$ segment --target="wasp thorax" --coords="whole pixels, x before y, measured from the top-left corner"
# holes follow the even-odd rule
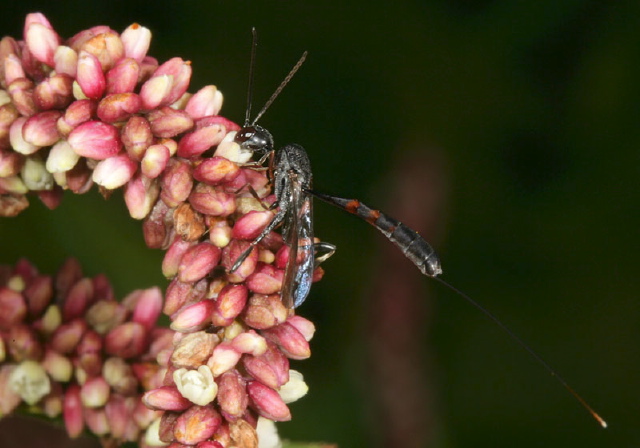
[[[273,150],[273,137],[267,130],[257,125],[251,125],[243,128],[237,132],[234,141],[240,145],[242,149],[254,151],[254,152],[265,153]]]

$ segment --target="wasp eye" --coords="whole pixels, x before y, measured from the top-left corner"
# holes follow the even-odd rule
[[[246,127],[248,128],[243,128],[239,131],[237,133],[234,139],[236,143],[242,144],[246,142],[252,138],[255,133],[255,129],[252,127]]]

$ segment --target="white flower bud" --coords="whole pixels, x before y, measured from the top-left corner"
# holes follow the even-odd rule
[[[23,362],[14,369],[9,379],[9,388],[23,399],[27,404],[32,405],[38,402],[43,397],[49,393],[51,389],[50,380],[44,368],[38,363],[34,361],[28,360]]]
[[[212,402],[215,398],[218,391],[218,387],[214,380],[211,369],[207,365],[202,365],[196,370],[190,370],[183,368],[176,370],[173,374],[174,381],[181,395],[199,406],[204,406]]]
[[[275,423],[272,421],[263,417],[259,417],[257,423],[256,431],[258,436],[259,441],[258,448],[282,448],[282,443],[279,437]]]
[[[290,403],[295,401],[307,394],[309,388],[304,381],[303,375],[299,372],[294,370],[289,370],[289,381],[282,386],[278,392],[280,396],[285,403]]]
[[[170,445],[160,440],[159,429],[161,420],[162,419],[158,418],[151,423],[147,429],[145,433],[145,443],[149,446],[156,446],[160,447]]]

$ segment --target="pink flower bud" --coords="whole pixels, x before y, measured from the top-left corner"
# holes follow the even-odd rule
[[[182,395],[175,386],[164,386],[147,392],[142,396],[142,400],[146,406],[153,410],[174,411],[184,411],[193,405],[193,403]]]
[[[100,300],[89,308],[85,316],[86,321],[94,330],[100,334],[104,334],[125,321],[127,312],[125,308],[117,302],[112,300]]]
[[[93,186],[93,182],[91,179],[92,172],[88,167],[85,159],[79,159],[75,166],[70,170],[65,172],[67,187],[73,192],[77,194],[85,194]]]
[[[151,37],[151,33],[149,29],[134,23],[124,30],[120,36],[124,47],[124,55],[128,58],[132,58],[140,63],[146,55],[149,48]]]
[[[49,349],[46,352],[44,357],[40,363],[52,379],[57,382],[67,382],[71,380],[73,373],[73,365],[69,359],[53,350]]]
[[[37,276],[31,280],[23,292],[23,295],[27,305],[30,317],[39,317],[44,311],[50,303],[53,298],[53,284],[51,276]],[[1,310],[0,314],[5,314]],[[0,298],[2,293],[0,291]]]
[[[115,31],[109,30],[104,32],[100,33],[88,40],[83,44],[82,49],[96,57],[104,71],[111,69],[116,61],[120,60],[124,55],[124,48],[119,35]]]
[[[293,326],[287,323],[282,324],[265,330],[262,333],[264,337],[278,345],[285,355],[289,358],[299,360],[308,358],[311,354],[309,344],[303,335]]]
[[[29,359],[38,359],[42,356],[43,348],[38,336],[33,329],[26,325],[20,324],[11,327],[7,338],[7,347],[9,352],[14,360],[20,362]]]
[[[0,150],[0,177],[9,177],[17,175],[20,171],[24,163],[24,157],[17,152],[9,151],[4,151]]]
[[[117,62],[113,68],[106,73],[106,93],[109,94],[132,93],[136,87],[140,73],[140,66],[134,59],[126,58]]]
[[[246,390],[246,383],[236,370],[232,370],[221,375],[218,380],[218,392],[217,399],[223,414],[227,420],[232,420],[241,417],[245,412],[248,405],[248,396]]]
[[[85,96],[91,99],[99,99],[103,94],[106,87],[106,82],[100,62],[94,55],[86,51],[80,51],[79,53],[77,71],[77,81]]]
[[[186,112],[195,119],[196,119],[208,116],[217,115],[222,105],[222,94],[217,90],[216,86],[209,85],[202,88],[189,99],[185,108]]]
[[[22,128],[23,137],[26,142],[39,147],[50,146],[59,140],[60,137],[58,133],[56,124],[61,115],[59,111],[50,110],[52,111],[41,112],[29,118],[24,124]]]
[[[238,269],[231,274],[228,274],[227,277],[230,282],[237,283],[242,282],[253,273],[257,265],[258,259],[258,250],[253,249],[247,257],[241,264]],[[236,240],[232,240],[224,249],[223,252],[222,265],[228,270],[233,266],[240,255],[249,247],[250,243],[248,242]]]
[[[165,305],[164,303],[163,313],[170,316],[172,315],[185,305],[192,289],[195,286],[191,283],[185,283],[181,282],[176,278],[174,278],[167,288],[165,296]],[[202,293],[204,296],[204,289]]]
[[[215,156],[210,159],[206,159],[196,167],[193,174],[195,179],[210,185],[217,185],[231,181],[237,177],[240,173],[238,165],[222,157]]]
[[[200,183],[193,190],[189,196],[189,201],[193,208],[203,214],[215,216],[228,216],[235,212],[236,208],[235,195],[216,190],[215,187]]]
[[[149,113],[148,117],[153,134],[162,138],[170,138],[187,131],[192,128],[194,123],[192,118],[187,112],[171,108],[167,106],[154,110]]]
[[[181,282],[195,282],[203,278],[211,272],[219,263],[221,255],[221,250],[217,247],[207,242],[204,242],[192,247],[187,250],[181,260],[178,270],[178,277]]]
[[[55,70],[58,75],[62,75],[62,74],[70,76],[71,78],[75,78],[77,73],[77,64],[78,56],[75,50],[66,46],[58,46],[54,54],[54,58]]]
[[[7,56],[4,60],[4,71],[5,81],[8,86],[16,80],[27,78],[23,68],[21,59],[16,55],[12,54]]]
[[[71,146],[80,156],[99,160],[103,160],[113,156],[119,153],[122,147],[117,128],[109,124],[98,121],[88,121],[77,126],[68,136],[68,141]]]
[[[209,239],[211,243],[221,248],[225,247],[230,244],[231,238],[231,234],[232,230],[228,223],[225,219],[212,217],[209,221]]]
[[[225,127],[218,124],[197,128],[196,130],[185,135],[180,139],[177,153],[179,157],[190,158],[194,158],[199,156],[209,149],[219,144],[225,136]]]
[[[142,324],[149,332],[154,328],[161,311],[163,304],[163,296],[161,291],[158,287],[154,287],[143,290],[133,310],[132,321]]]
[[[101,353],[103,346],[103,341],[101,336],[96,332],[92,330],[89,330],[84,333],[82,340],[79,343],[76,350],[78,355],[89,353]]]
[[[248,295],[247,288],[243,285],[229,285],[221,290],[215,303],[216,305],[211,315],[211,320],[214,326],[228,326],[243,310],[246,304]]]
[[[87,380],[81,387],[80,396],[83,406],[90,408],[98,408],[104,406],[109,398],[109,394],[110,388],[106,381],[101,376]]]
[[[250,211],[250,212],[242,216],[233,227],[232,238],[248,240],[254,240],[273,219],[274,215],[273,211]]]
[[[139,96],[134,93],[117,93],[108,95],[102,99],[98,105],[97,112],[97,116],[103,121],[110,123],[114,123],[126,120],[132,115],[139,111],[141,104]]]
[[[169,148],[162,144],[156,144],[148,147],[141,162],[141,168],[143,175],[149,178],[156,178],[164,171],[168,163],[170,156]]]
[[[128,120],[122,131],[122,141],[128,154],[135,160],[142,160],[144,154],[147,149],[153,142],[153,136],[151,132],[151,128],[149,123],[144,117],[134,116]]]
[[[42,110],[59,109],[63,109],[73,101],[73,94],[72,90],[73,78],[68,75],[59,73],[46,79],[35,87],[34,94],[34,101],[38,108]]]
[[[65,354],[71,353],[77,346],[86,330],[86,323],[81,319],[77,319],[59,326],[52,335],[50,343],[50,347],[60,353]]]
[[[37,60],[36,58],[30,50],[28,46],[22,47],[21,57],[22,65],[27,76],[32,79],[37,80],[45,78],[48,74],[44,64]]]
[[[180,368],[196,369],[206,361],[212,354],[219,341],[217,336],[203,331],[199,331],[194,333],[186,334],[179,341],[171,357],[171,362],[175,367]]]
[[[99,436],[106,435],[110,432],[110,428],[106,413],[104,409],[100,409],[84,408],[84,416],[87,426],[91,432]]]
[[[132,417],[132,412],[136,402],[117,394],[112,394],[105,407],[106,415],[110,425],[110,436],[117,439],[123,438]]]
[[[8,86],[7,91],[11,97],[12,103],[23,117],[29,117],[37,112],[37,108],[35,105],[33,97],[33,82],[25,78],[19,78],[12,81]]]
[[[27,313],[27,305],[21,294],[11,289],[4,287],[0,288],[0,329],[4,330],[8,330],[13,326],[23,321]]]
[[[193,445],[211,438],[222,422],[220,414],[210,405],[206,406],[193,406],[178,417],[174,426],[174,436],[177,441],[186,445]]]
[[[207,365],[211,370],[215,378],[216,377],[228,371],[236,366],[242,355],[241,353],[234,349],[229,342],[224,342],[219,344],[214,348],[211,356],[207,361]]]
[[[110,190],[118,188],[126,184],[133,176],[138,166],[135,162],[131,160],[127,154],[122,154],[103,160],[96,165],[92,177],[94,182]]]
[[[26,39],[26,36],[30,27],[35,24],[39,24],[49,29],[54,29],[44,14],[37,12],[39,13],[28,13],[25,19],[25,23],[23,29],[23,35]]]
[[[252,330],[249,330],[236,336],[231,342],[233,348],[241,353],[257,356],[264,354],[267,349],[267,343],[265,339]]]
[[[55,51],[60,42],[60,38],[50,26],[48,27],[40,23],[31,23],[26,30],[25,37],[27,47],[37,60],[51,67],[55,67],[54,58]]]
[[[84,427],[83,412],[80,396],[80,386],[75,384],[71,384],[65,393],[63,405],[63,411],[65,426],[69,437],[74,438],[78,437],[82,432]]]
[[[142,400],[139,400],[137,404],[133,413],[133,418],[138,427],[142,429],[148,428],[151,423],[160,418],[161,412],[152,410],[147,407]]]
[[[288,310],[282,303],[278,295],[267,295],[254,294],[250,299],[243,318],[244,322],[251,327],[258,329],[267,329],[279,324],[285,322],[288,316]]]
[[[93,285],[91,279],[85,277],[73,285],[64,299],[62,310],[63,320],[68,321],[81,317],[89,305],[91,299],[93,294]]]
[[[255,271],[247,279],[246,284],[249,289],[250,290],[259,294],[273,294],[281,290],[284,272],[270,265],[259,263]]]
[[[183,161],[173,159],[170,161],[162,177],[162,187],[161,198],[169,207],[176,207],[188,198],[193,186],[193,181],[189,164]]]
[[[105,380],[113,390],[117,393],[125,395],[131,395],[137,391],[138,387],[138,381],[134,375],[132,367],[125,361],[121,358],[115,357],[105,359],[102,369],[102,374]]]
[[[172,317],[171,329],[180,332],[187,333],[204,329],[210,324],[211,318],[211,314],[216,305],[215,301],[206,299],[186,307]]]
[[[147,333],[143,325],[136,322],[128,322],[120,325],[111,330],[105,337],[105,350],[108,354],[121,357],[127,359],[139,356],[144,351]]]
[[[162,265],[162,269],[163,275],[167,278],[174,278],[177,274],[180,261],[187,250],[194,245],[194,244],[179,237],[176,237],[165,254]]]
[[[171,104],[165,101],[170,93],[172,85],[172,78],[168,75],[163,75],[161,76],[155,76],[151,78],[143,84],[140,91],[140,95],[142,102],[142,108],[145,110],[152,110],[164,104]]]
[[[257,381],[252,381],[247,385],[247,389],[252,405],[258,412],[262,416],[274,421],[289,421],[291,417],[290,411],[279,395],[276,391],[264,385]]]
[[[23,130],[24,126],[28,119],[24,117],[20,117],[13,122],[10,128],[10,143],[12,148],[17,152],[21,154],[28,155],[33,154],[41,148],[36,145],[25,140],[23,134]]]
[[[145,56],[140,63],[141,71],[139,79],[139,83],[143,83],[149,79],[150,79],[153,74],[159,65],[157,59],[150,56]]]
[[[77,259],[71,257],[66,259],[58,271],[54,279],[55,281],[55,288],[58,294],[63,297],[67,295],[72,286],[82,278],[82,269]]]
[[[159,194],[159,189],[157,183],[152,179],[146,178],[138,173],[127,183],[124,196],[127,207],[131,216],[135,219],[144,219],[150,212]]]
[[[307,341],[311,340],[315,332],[315,325],[310,321],[301,316],[297,315],[293,315],[287,319],[287,323],[297,329],[304,337]]]
[[[174,57],[158,67],[153,76],[169,75],[172,82],[169,94],[163,100],[161,105],[170,105],[179,99],[187,90],[190,80],[192,72],[191,64],[189,61],[185,61],[178,57]]]
[[[57,123],[58,131],[62,136],[67,136],[79,125],[90,120],[93,116],[97,107],[97,103],[92,100],[85,99],[83,100],[79,100],[72,103],[68,106],[63,117],[60,118]]]
[[[9,365],[5,364],[0,366],[0,413],[3,415],[11,414],[16,407],[23,401],[22,397],[9,386],[13,372],[17,369],[17,365]]]
[[[245,356],[243,359],[243,364],[247,372],[254,378],[266,385],[274,389],[279,389],[281,386],[289,381],[289,362],[285,355],[272,343],[267,343],[267,350],[262,355],[256,356]]]

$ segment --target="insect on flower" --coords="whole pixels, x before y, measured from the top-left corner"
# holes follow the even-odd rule
[[[296,144],[290,144],[274,152],[273,136],[268,131],[256,123],[290,80],[305,60],[306,51],[252,122],[250,118],[252,95],[253,71],[257,41],[255,29],[253,29],[253,39],[246,113],[244,126],[236,135],[235,140],[243,149],[264,155],[258,162],[259,167],[269,157],[269,177],[276,199],[268,209],[272,210],[278,207],[278,211],[271,221],[236,260],[229,272],[234,272],[249,255],[256,245],[278,226],[282,224],[284,238],[289,250],[281,294],[283,303],[289,308],[295,308],[301,305],[309,294],[315,268],[335,252],[335,246],[325,242],[314,243],[312,203],[309,193],[312,182],[312,174],[309,159],[304,148]],[[257,194],[250,189],[251,193],[258,199]]]
[[[283,286],[283,300],[295,307],[301,304],[308,294],[314,267],[334,253],[336,247],[325,242],[313,244],[311,195],[366,221],[377,229],[399,248],[404,255],[415,264],[422,273],[442,284],[477,308],[504,331],[558,381],[602,427],[606,428],[607,424],[591,407],[549,364],[491,312],[467,295],[438,276],[442,274],[440,259],[431,245],[414,230],[379,210],[374,209],[355,199],[347,199],[311,190],[311,173],[309,159],[304,148],[297,144],[289,144],[275,151],[273,138],[270,132],[256,123],[272,103],[299,68],[306,58],[306,51],[252,122],[249,118],[256,42],[256,34],[254,28],[247,112],[244,126],[236,135],[235,140],[242,148],[263,155],[257,163],[261,167],[268,157],[270,162],[268,168],[276,200],[271,208],[279,207],[279,212],[245,252],[237,260],[231,270],[236,270],[255,245],[279,224],[283,223],[283,232],[291,249]]]

